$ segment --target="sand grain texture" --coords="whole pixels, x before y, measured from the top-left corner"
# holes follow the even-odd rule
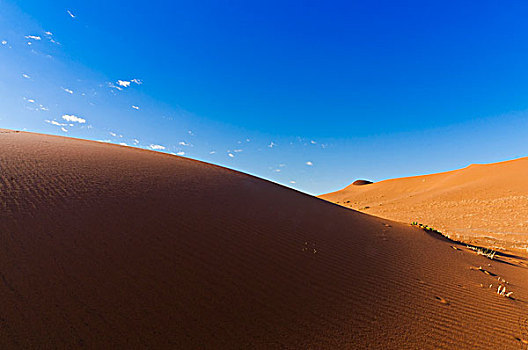
[[[183,158],[113,145],[34,134],[3,131],[0,135],[0,339],[3,348],[85,348],[274,349],[373,348],[382,349],[490,349],[520,349],[528,338],[527,315],[528,289],[526,268],[516,266],[524,261],[509,259],[510,264],[492,261],[463,249],[452,249],[453,244],[411,227],[362,214],[245,174]],[[472,268],[480,265],[509,282],[516,300],[498,296],[489,284],[497,285],[497,278]]]

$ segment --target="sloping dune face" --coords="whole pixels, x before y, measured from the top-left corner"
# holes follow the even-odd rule
[[[507,264],[476,255],[417,229],[361,214],[254,177],[199,162],[153,152],[71,139],[5,131],[0,134],[0,338],[3,348],[172,348],[177,349],[306,348],[371,348],[390,349],[417,348],[518,349],[528,341],[526,268],[521,260]],[[497,275],[506,280],[516,299],[496,295]],[[494,275],[483,273],[477,266],[482,266]]]
[[[378,216],[407,223],[415,221],[432,226],[465,241],[516,250],[520,252],[528,253],[528,158],[521,159],[486,165],[472,165],[466,168],[444,173],[388,180],[366,186],[349,186],[342,190],[320,196],[322,198],[350,208],[357,209]]]

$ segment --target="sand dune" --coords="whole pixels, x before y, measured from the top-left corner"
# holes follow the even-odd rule
[[[437,174],[388,180],[366,186],[349,186],[339,191],[320,196],[322,198],[350,208],[357,209],[370,214],[407,223],[416,221],[432,226],[448,233],[457,238],[468,242],[512,250],[528,256],[528,157],[520,159],[485,165],[472,165],[463,169]]]
[[[232,349],[321,349],[325,348],[432,349],[519,349],[528,347],[528,284],[526,260],[509,256],[490,260],[422,230],[349,210],[257,178],[200,162],[154,152],[74,139],[5,131],[0,134],[0,338],[3,348],[113,348]],[[498,277],[513,294],[514,299],[497,295]]]

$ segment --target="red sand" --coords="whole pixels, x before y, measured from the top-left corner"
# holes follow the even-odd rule
[[[320,349],[326,348],[431,349],[518,349],[528,344],[528,277],[525,260],[504,257],[491,261],[463,248],[455,250],[452,243],[418,229],[359,213],[248,175],[196,161],[153,152],[81,140],[6,131],[0,134],[0,337],[3,348],[112,348],[239,349],[243,348]],[[497,277],[505,279],[516,300],[496,295]],[[480,266],[497,276],[474,269]]]
[[[373,215],[406,223],[415,221],[432,226],[462,241],[489,246],[495,249],[509,250],[528,256],[528,157],[515,160],[485,165],[472,165],[463,169],[437,174],[388,180],[366,186],[349,186],[342,190],[321,196],[322,198],[350,208],[357,209]]]

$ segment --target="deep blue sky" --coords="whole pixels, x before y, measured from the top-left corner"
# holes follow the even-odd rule
[[[477,162],[490,162],[527,155],[528,119],[528,2],[469,1],[465,2],[381,1],[269,1],[263,2],[233,1],[0,1],[0,41],[6,41],[0,47],[0,126],[149,147],[162,144],[164,150],[242,170],[313,194],[335,190],[362,176],[374,180],[453,169]],[[66,122],[64,115],[73,115],[87,122]],[[119,91],[118,80],[128,81],[139,79]]]

